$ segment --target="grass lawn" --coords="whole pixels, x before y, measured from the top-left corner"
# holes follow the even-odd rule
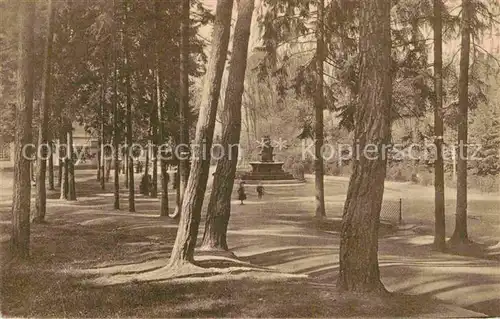
[[[84,282],[99,275],[75,275],[75,269],[113,265],[152,260],[143,254],[147,251],[140,244],[148,241],[147,235],[160,233],[130,234],[117,230],[122,223],[108,223],[104,226],[94,227],[79,226],[74,224],[50,224],[34,227],[31,261],[21,264],[13,262],[2,265],[2,315],[12,317],[303,317],[380,316],[419,316],[427,314],[450,313],[449,309],[428,297],[393,294],[383,297],[362,297],[353,295],[347,296],[339,293],[333,284],[326,287],[311,279],[293,278],[277,278],[271,273],[260,275],[251,271],[245,272],[245,276],[234,274],[228,274],[216,277],[195,277],[191,280],[142,282],[136,281],[118,285],[95,285]],[[160,249],[166,240],[157,241],[159,259],[164,261],[167,254]],[[167,231],[166,238],[173,236],[173,231]]]
[[[197,255],[197,262],[208,272],[173,278],[161,276],[175,238],[177,225],[175,220],[158,217],[158,200],[137,196],[137,213],[127,213],[126,191],[122,190],[122,211],[112,209],[112,184],[107,184],[107,192],[101,192],[92,171],[77,171],[77,192],[79,199],[75,202],[60,201],[55,192],[49,194],[47,219],[48,223],[32,227],[31,261],[19,263],[8,258],[7,243],[10,226],[10,191],[8,182],[0,187],[0,228],[3,234],[0,246],[2,256],[1,307],[3,316],[58,317],[309,317],[388,316],[469,317],[478,315],[475,311],[492,315],[500,315],[500,269],[498,262],[437,253],[430,250],[426,234],[418,234],[386,225],[380,228],[380,263],[383,282],[392,293],[386,296],[361,296],[340,294],[335,287],[338,264],[338,248],[341,207],[347,184],[341,180],[326,180],[328,221],[316,223],[311,217],[314,205],[313,185],[267,187],[264,199],[258,200],[252,188],[248,188],[249,197],[244,206],[233,203],[228,242],[237,259],[226,260],[216,256]],[[401,188],[391,184],[386,187],[387,198],[400,198]],[[170,197],[172,204],[175,196],[172,190]],[[429,217],[420,223],[428,223]]]

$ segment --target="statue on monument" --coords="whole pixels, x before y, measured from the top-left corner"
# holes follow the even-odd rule
[[[274,156],[273,152],[274,148],[270,137],[267,135],[262,137],[259,147],[257,147],[261,149],[259,154],[260,156],[260,161],[248,163],[252,166],[252,171],[242,175],[241,178],[244,181],[273,181],[277,180],[284,181],[290,181],[295,180],[292,174],[284,171],[282,167],[285,162],[278,162],[274,161]]]
[[[261,148],[262,149],[260,153],[262,162],[273,162],[273,148],[271,144],[271,140],[269,136],[267,135],[262,138],[260,149]]]

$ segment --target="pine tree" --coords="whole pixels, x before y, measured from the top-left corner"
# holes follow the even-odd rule
[[[38,139],[38,144],[40,148],[43,145],[49,145],[50,149],[44,148],[45,154],[41,154],[37,159],[37,190],[36,209],[32,221],[39,223],[45,221],[46,207],[46,172],[47,162],[45,158],[47,155],[51,155],[52,151],[51,147],[48,143],[48,119],[50,103],[52,68],[52,54],[53,32],[53,18],[54,14],[52,0],[48,0],[47,17],[47,29],[45,43],[44,70],[43,77],[39,124]]]
[[[467,148],[468,126],[469,83],[469,67],[471,39],[471,0],[462,0],[461,44],[460,63],[459,88],[459,96],[458,139],[457,184],[457,199],[456,212],[455,229],[450,241],[452,245],[465,244],[469,242],[467,228]]]
[[[226,58],[229,39],[231,15],[233,4],[233,0],[219,0],[217,6],[212,41],[212,46],[205,79],[196,131],[195,144],[199,146],[192,158],[192,166],[187,186],[182,201],[180,220],[176,239],[169,262],[168,267],[175,268],[194,261],[194,252],[201,215],[201,211],[208,178],[210,162],[210,151],[212,143],[222,78]]]
[[[232,56],[230,64],[224,103],[223,118],[223,131],[220,143],[224,148],[222,156],[218,161],[214,177],[210,200],[207,211],[207,216],[202,244],[202,250],[228,250],[227,239],[227,231],[230,215],[232,194],[238,158],[238,153],[240,140],[242,95],[244,90],[244,82],[247,63],[247,55],[251,24],[254,7],[254,0],[238,0],[238,15],[234,32]]]
[[[324,163],[322,150],[324,142],[324,134],[323,111],[325,109],[324,88],[324,70],[323,66],[325,58],[324,31],[324,0],[318,0],[317,4],[316,49],[316,85],[314,97],[315,121],[315,180],[316,202],[316,210],[315,214],[317,218],[323,218],[326,214],[325,210],[324,191]]]
[[[378,261],[378,234],[380,213],[383,196],[386,171],[386,147],[390,141],[390,135],[392,91],[391,57],[390,2],[383,0],[361,1],[360,16],[360,61],[359,104],[355,111],[354,149],[360,151],[356,153],[344,208],[341,233],[340,256],[340,263],[338,285],[341,290],[362,292],[377,291],[386,291],[380,280],[380,275]],[[364,150],[370,144],[378,146],[376,153],[366,157]]]
[[[189,145],[189,132],[187,116],[189,105],[189,67],[188,63],[189,57],[189,44],[190,6],[190,0],[182,0],[180,36],[180,92],[179,115],[180,126],[179,137],[179,142],[181,147],[178,148],[179,153],[179,161],[178,172],[180,180],[179,186],[177,190],[179,194],[179,200],[176,207],[175,215],[178,216],[181,212],[181,206],[190,171],[189,156],[189,148],[185,146]]]
[[[434,84],[435,88],[434,123],[434,130],[436,150],[436,160],[434,164],[435,175],[434,179],[435,197],[435,227],[434,244],[435,248],[441,251],[445,250],[446,246],[445,242],[446,238],[445,227],[445,197],[444,172],[443,153],[442,149],[444,132],[443,127],[443,91],[442,38],[442,9],[443,5],[441,0],[433,0],[434,12],[433,22],[434,40]]]
[[[29,248],[30,242],[30,208],[31,194],[30,171],[30,162],[23,154],[24,145],[32,142],[31,123],[32,119],[34,84],[34,38],[35,2],[31,1],[21,1],[19,5],[19,24],[20,28],[18,54],[18,72],[17,95],[16,120],[14,143],[15,147],[12,216],[11,250],[13,255],[22,258],[28,258],[30,252]]]

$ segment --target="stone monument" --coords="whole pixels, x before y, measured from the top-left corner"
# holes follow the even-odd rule
[[[260,151],[261,160],[257,162],[250,162],[251,168],[252,166],[252,171],[241,176],[242,180],[247,181],[287,181],[294,180],[293,175],[284,171],[282,167],[285,162],[275,162],[273,157],[274,157],[272,144],[269,136],[263,136],[261,144],[261,153]]]

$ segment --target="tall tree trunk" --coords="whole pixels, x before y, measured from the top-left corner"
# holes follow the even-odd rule
[[[351,176],[344,208],[341,233],[339,278],[338,285],[341,290],[361,292],[373,292],[386,291],[380,280],[378,260],[378,233],[386,170],[386,161],[387,147],[390,142],[390,118],[392,91],[391,64],[390,1],[382,0],[361,1],[360,34],[360,90],[359,103],[356,110],[355,117],[354,147],[356,159],[353,163],[353,172]],[[378,149],[373,150],[374,146]]]
[[[57,187],[62,188],[63,173],[63,169],[64,161],[62,157],[61,156],[61,149],[57,150],[59,151],[57,158]],[[62,144],[63,142],[61,139],[62,134],[61,131],[62,129],[60,128],[58,133],[59,135],[59,144]],[[62,123],[62,120],[60,116],[59,117],[59,123]]]
[[[456,211],[455,230],[450,240],[452,245],[461,244],[465,244],[469,242],[467,228],[467,152],[468,118],[468,96],[469,74],[471,23],[470,19],[471,13],[471,4],[470,0],[462,0],[461,44],[460,70],[459,79],[459,106],[458,129],[458,149],[457,172],[457,200]]]
[[[158,158],[158,152],[157,145],[156,142],[152,149],[152,158],[153,156],[152,163],[152,186],[150,192],[150,197],[155,198],[157,198],[157,187],[158,181],[157,183],[158,170],[157,172],[158,161],[157,156]],[[156,137],[155,140],[159,140]]]
[[[128,189],[129,173],[128,166],[129,160],[128,147],[126,147],[122,154],[122,165],[124,177],[124,185],[125,189]]]
[[[246,105],[244,107],[245,120],[246,126],[246,131],[247,147],[249,151],[251,149],[251,145],[250,128],[251,125],[250,120],[249,111],[249,107],[250,106]]]
[[[151,117],[150,123],[151,127],[151,132],[153,143],[151,150],[152,156],[152,176],[151,183],[152,183],[150,191],[150,198],[157,198],[157,178],[158,174],[157,169],[158,164],[157,160],[158,154],[158,146],[159,142],[158,133],[157,105],[156,92],[156,80],[155,82],[155,90],[153,90],[154,94],[153,93],[154,98],[153,103],[153,111]]]
[[[46,207],[46,156],[51,152],[44,146],[48,144],[48,113],[50,106],[51,82],[51,63],[52,55],[53,21],[53,11],[52,0],[49,0],[48,7],[47,21],[48,25],[45,42],[44,70],[42,82],[42,94],[40,106],[40,113],[38,137],[38,147],[42,150],[48,151],[46,154],[39,154],[42,156],[37,156],[37,181],[36,185],[37,189],[36,208],[33,218],[33,222],[39,223],[45,221]]]
[[[119,173],[120,169],[119,154],[120,152],[119,147],[120,140],[119,131],[119,121],[118,98],[117,86],[118,82],[117,65],[117,61],[116,34],[117,30],[116,23],[117,25],[116,9],[115,0],[113,0],[113,21],[112,40],[113,62],[113,98],[112,102],[113,106],[113,146],[114,176],[114,209],[120,209],[120,196]]]
[[[151,150],[151,141],[149,140],[148,139],[147,146],[145,157],[145,162],[143,176],[141,180],[142,181],[147,181],[147,185],[143,185],[141,189],[141,193],[145,196],[149,196],[149,195],[151,191],[151,180],[149,177],[149,165]]]
[[[189,130],[187,118],[189,109],[189,38],[190,16],[190,0],[182,0],[181,18],[180,37],[180,100],[179,107],[180,129],[180,135],[179,142],[181,146],[179,150],[181,156],[179,163],[178,171],[180,175],[180,185],[178,190],[180,193],[180,202],[181,204],[187,184],[190,171],[189,165],[189,161],[187,158],[190,151],[188,146],[189,142]],[[177,205],[175,215],[178,216],[181,211],[181,206]]]
[[[53,140],[49,140],[50,150],[50,156],[48,160],[48,184],[49,190],[55,190],[54,179],[54,153],[52,148],[53,144]]]
[[[145,157],[144,173],[143,174],[144,176],[148,176],[149,174],[149,165],[151,149],[151,142],[149,139],[148,142]],[[142,195],[149,195],[150,190],[150,186],[148,183],[147,188],[147,192],[146,192]],[[151,182],[149,179],[149,183]]]
[[[160,216],[168,216],[169,214],[168,188],[169,178],[167,168],[167,164],[165,160],[161,160],[160,163],[161,180],[162,188],[161,204],[160,211]]]
[[[62,153],[61,149],[59,147],[58,152],[58,181],[57,185],[60,189],[62,188],[63,174],[63,170],[64,160],[61,155]],[[65,139],[63,132],[62,127],[60,127],[58,132],[56,133],[59,135],[58,142],[59,144],[63,144],[63,139]],[[61,114],[62,110],[62,107],[59,107],[59,122],[61,126],[63,122]]]
[[[161,89],[160,72],[158,67],[159,63],[157,58],[156,79],[156,93],[158,128],[157,126],[158,134],[158,146],[165,144],[164,123],[164,116],[162,108]],[[166,167],[166,162],[164,158],[164,154],[160,153],[160,166],[161,180],[162,190],[160,210],[160,216],[169,216],[168,209],[169,204],[168,201],[168,177]],[[161,147],[160,151],[161,153],[162,149]]]
[[[127,147],[126,152],[128,175],[127,182],[128,180],[129,195],[128,200],[129,208],[129,212],[135,212],[135,196],[134,173],[134,164],[133,157],[131,153],[133,141],[132,107],[130,77],[131,69],[129,63],[129,37],[127,25],[128,23],[128,11],[129,9],[127,0],[124,0],[124,10],[125,14],[124,21],[124,33],[123,31],[124,42],[123,40],[125,56],[125,73],[126,95],[126,108],[127,136]]]
[[[152,152],[152,183],[150,191],[150,198],[157,198],[158,194],[158,151],[158,147],[160,143],[159,135],[158,102],[157,94],[158,90],[158,85],[156,79],[157,69],[158,53],[158,48],[155,42],[154,60],[155,58],[155,70],[154,87],[152,90],[152,99],[153,107],[150,119],[150,124],[153,143]],[[158,27],[158,20],[160,19],[159,4],[159,0],[155,0],[154,7],[156,19],[154,28],[157,29]]]
[[[68,147],[68,163],[67,167],[68,173],[68,197],[67,199],[72,201],[77,199],[76,198],[76,188],[75,175],[73,149],[73,129],[70,125],[67,135]]]
[[[106,160],[105,165],[105,173],[106,171],[105,177],[105,181],[108,182],[109,182],[110,178],[110,174],[111,168],[112,159],[108,159],[110,160]]]
[[[19,25],[18,68],[17,97],[16,120],[14,146],[15,144],[14,167],[13,190],[12,219],[11,250],[13,255],[20,258],[29,258],[30,230],[30,202],[31,196],[30,167],[30,163],[27,157],[23,156],[23,150],[24,146],[32,142],[32,135],[31,126],[33,106],[34,76],[34,33],[35,7],[36,3],[32,1],[21,1],[19,5]]]
[[[98,141],[98,147],[96,163],[97,168],[96,171],[96,179],[99,183],[101,179],[101,171],[100,164],[102,155],[101,152],[102,147],[101,145],[103,144],[99,136]]]
[[[165,139],[164,129],[165,121],[162,103],[162,91],[161,82],[160,65],[159,54],[160,54],[158,46],[155,47],[155,58],[156,68],[155,72],[156,90],[156,95],[157,127],[158,147],[162,145],[166,142]],[[168,177],[166,167],[166,163],[163,152],[163,148],[160,148],[159,152],[160,160],[160,167],[162,190],[160,210],[160,216],[169,216],[168,207],[169,206],[168,199]],[[155,0],[155,12],[159,14],[159,0]],[[158,25],[155,20],[155,29]],[[188,9],[188,20],[189,18],[189,7]],[[181,133],[183,129],[181,126]],[[181,46],[183,45],[181,41]]]
[[[175,197],[176,203],[176,207],[180,207],[181,203],[180,181],[180,176],[179,171],[180,173],[180,168],[178,165],[177,172],[175,173],[174,182],[176,193],[176,199]],[[179,216],[180,213],[180,209],[174,214],[178,216]],[[179,214],[177,214],[178,212]]]
[[[442,115],[443,111],[443,76],[442,53],[442,0],[434,0],[434,54],[434,78],[435,94],[434,117],[434,130],[436,150],[437,156],[434,164],[435,168],[434,186],[435,190],[435,226],[434,245],[437,250],[444,251],[446,247],[445,220],[445,195],[444,172],[443,153],[442,149],[444,132]]]
[[[58,161],[58,178],[57,187],[61,188],[62,187],[63,173],[63,169],[64,163],[63,161],[59,156]]]
[[[101,190],[105,190],[105,161],[106,155],[104,149],[105,140],[103,139],[102,139],[104,134],[101,133],[101,135],[100,142],[101,140],[100,149],[100,156],[98,164],[99,174],[99,181]],[[101,129],[103,129],[102,126]]]
[[[420,120],[419,115],[419,111],[425,110],[425,100],[423,97],[424,95],[422,90],[417,88],[416,91],[421,94],[414,94],[413,99],[415,106],[418,110],[416,115],[410,118],[411,132],[411,142],[415,144],[419,144],[418,124]],[[421,20],[417,17],[410,21],[412,37],[411,35],[411,42],[413,46],[413,50],[416,51],[421,47],[422,39],[421,40],[419,21]],[[419,159],[415,157],[412,161],[412,166],[411,181],[418,182],[419,164]],[[418,52],[415,53],[417,60],[421,60],[421,58],[418,54]]]
[[[104,134],[102,134],[101,137],[101,141],[100,152],[101,156],[100,156],[98,164],[100,173],[99,177],[99,181],[101,190],[105,190],[105,161],[106,155],[104,149],[105,140],[103,139],[102,138]]]
[[[221,83],[227,52],[229,39],[231,16],[233,4],[233,0],[218,0],[212,39],[212,46],[205,79],[196,131],[195,142],[198,146],[193,154],[189,180],[183,197],[179,225],[176,239],[169,262],[169,266],[177,266],[194,261],[194,253],[203,203],[210,166],[210,154],[216,118]]]
[[[232,56],[229,71],[223,111],[222,116],[223,130],[221,144],[224,148],[224,155],[218,160],[213,182],[212,190],[208,207],[202,246],[203,250],[228,250],[227,239],[227,229],[230,216],[231,205],[230,205],[238,159],[238,154],[241,129],[241,115],[242,97],[244,90],[244,82],[247,63],[247,55],[251,24],[254,7],[254,0],[238,0],[238,15],[234,31]]]
[[[324,82],[323,67],[325,51],[324,42],[324,0],[318,0],[317,7],[318,16],[316,30],[316,87],[314,99],[315,117],[315,173],[316,209],[315,214],[317,218],[322,218],[326,215],[325,211],[324,192],[324,164],[322,150],[324,139],[324,125],[323,121],[324,99],[323,84]]]
[[[59,138],[60,142],[64,145],[64,153],[60,152],[60,157],[61,175],[60,182],[61,180],[60,191],[60,199],[68,199],[69,185],[68,172],[69,162],[68,158],[69,154],[68,142],[67,137],[67,128],[65,120],[63,120]]]
[[[107,156],[104,147],[105,142],[106,144],[105,127],[105,121],[106,117],[105,110],[105,97],[107,81],[107,64],[106,61],[103,65],[103,72],[104,74],[102,78],[101,90],[100,105],[100,138],[101,144],[100,149],[101,157],[99,163],[98,162],[100,173],[100,181],[99,179],[101,190],[105,190],[105,184],[106,176],[105,165]]]

